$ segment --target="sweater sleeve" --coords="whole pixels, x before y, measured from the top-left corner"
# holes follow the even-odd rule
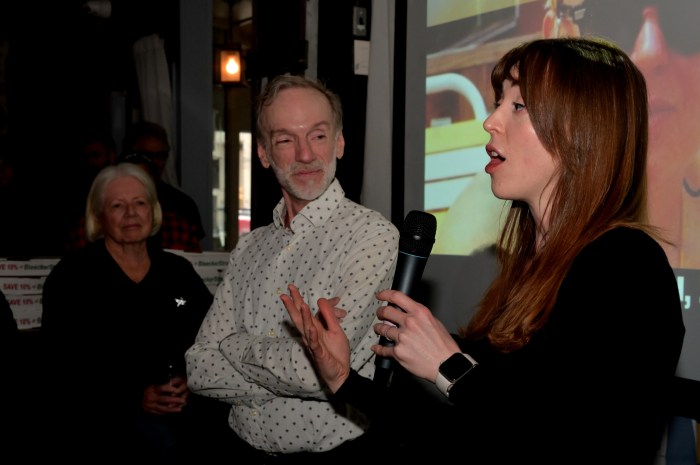
[[[375,414],[382,394],[382,388],[374,383],[371,379],[362,376],[354,370],[351,370],[350,375],[340,388],[335,394],[335,399],[350,405],[364,413],[371,416]]]

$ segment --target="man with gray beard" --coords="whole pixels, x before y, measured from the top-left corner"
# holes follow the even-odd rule
[[[338,96],[316,81],[297,76],[279,76],[268,83],[257,103],[257,153],[263,167],[273,169],[282,191],[282,198],[274,209],[273,222],[243,235],[231,254],[228,267],[194,344],[186,354],[189,386],[192,391],[231,404],[229,424],[237,436],[236,458],[245,457],[245,463],[331,463],[361,452],[367,420],[347,406],[331,404],[328,390],[318,377],[280,298],[292,283],[298,288],[308,303],[315,303],[320,298],[335,298],[336,313],[348,338],[352,353],[352,368],[371,378],[374,372],[373,354],[369,347],[378,342],[372,326],[376,319],[376,292],[390,288],[396,266],[399,232],[394,225],[380,214],[348,199],[335,176],[337,158],[343,157],[345,142],[342,131],[342,108]]]

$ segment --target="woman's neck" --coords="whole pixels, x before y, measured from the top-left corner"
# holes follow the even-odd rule
[[[145,277],[149,270],[151,263],[146,241],[136,243],[122,244],[106,239],[105,244],[108,251],[115,261],[126,275],[135,282],[139,282]]]

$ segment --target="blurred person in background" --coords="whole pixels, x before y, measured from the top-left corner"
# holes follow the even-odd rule
[[[123,151],[118,158],[119,162],[125,161],[137,164],[146,170],[154,180],[163,215],[163,223],[157,236],[160,241],[160,245],[165,249],[173,249],[191,252],[202,252],[201,240],[206,236],[198,207],[192,198],[180,189],[168,183],[162,178],[170,152],[170,146],[166,130],[155,122],[141,121],[134,124],[128,129],[123,142]]]
[[[70,198],[68,205],[74,209],[65,213],[66,223],[66,236],[64,240],[64,246],[67,251],[81,248],[87,245],[87,240],[85,232],[85,223],[84,219],[86,199],[93,181],[96,176],[102,169],[115,163],[118,154],[116,143],[110,132],[106,131],[90,131],[80,140],[75,169],[76,181],[74,185],[68,186]]]
[[[160,228],[151,240],[164,249],[179,250],[189,252],[202,252],[201,240],[205,237],[205,233],[198,207],[192,198],[180,189],[166,182],[162,177],[170,151],[170,147],[165,129],[156,123],[142,121],[134,124],[129,128],[123,142],[123,151],[118,155],[107,150],[105,140],[86,145],[83,154],[86,176],[105,166],[99,164],[105,163],[109,164],[127,162],[137,165],[150,175],[155,185],[162,213],[162,223]],[[65,250],[73,250],[85,247],[89,242],[86,233],[85,217],[81,214],[69,227],[65,245]],[[75,202],[84,205],[83,201]]]

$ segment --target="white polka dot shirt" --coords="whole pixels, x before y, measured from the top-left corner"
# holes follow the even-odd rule
[[[348,200],[336,178],[320,198],[310,203],[295,216],[289,228],[284,228],[285,208],[283,200],[276,206],[273,222],[243,235],[231,256],[224,278],[217,290],[213,304],[201,326],[194,345],[187,352],[188,383],[194,392],[231,403],[229,423],[239,436],[258,449],[275,453],[328,450],[363,433],[367,423],[359,414],[329,403],[329,394],[317,376],[279,296],[287,291],[288,284],[295,284],[315,313],[317,298],[340,297],[339,307],[349,311],[342,323],[352,350],[352,367],[364,376],[373,377],[374,357],[369,347],[379,341],[371,326],[376,320],[375,310],[382,304],[375,297],[375,291],[391,288],[398,250],[399,230],[380,214]]]

